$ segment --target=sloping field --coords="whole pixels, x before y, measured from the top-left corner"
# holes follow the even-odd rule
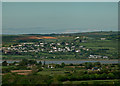
[[[17,40],[22,39],[20,40],[32,39],[58,39],[56,37],[46,36],[36,37],[38,36],[28,36],[30,37],[25,37],[17,38]]]
[[[16,73],[20,75],[27,75],[31,73],[33,71],[31,70],[11,70],[12,73]]]
[[[15,73],[20,72],[31,72],[33,70],[11,70],[12,73],[14,73],[17,72]]]
[[[43,36],[42,39],[56,39],[58,38],[54,37]]]

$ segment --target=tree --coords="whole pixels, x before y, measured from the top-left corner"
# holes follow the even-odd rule
[[[99,72],[104,73],[108,73],[108,68],[107,70],[106,66],[103,66],[101,71]]]
[[[72,62],[71,64],[70,62],[69,66],[73,66]]]
[[[19,64],[21,66],[26,66],[28,64],[28,60],[27,59],[23,59]]]
[[[3,61],[2,64],[2,66],[7,66],[8,62],[7,64],[7,61]]]
[[[2,68],[2,73],[6,73],[10,72],[11,68]]]
[[[42,63],[40,60],[38,64],[39,65],[40,65],[41,67]]]
[[[65,65],[64,61],[62,64],[61,62],[61,64],[62,69]]]
[[[43,70],[42,68],[39,68],[38,71],[39,72]]]
[[[44,60],[43,66],[46,66],[44,65],[46,64]]]
[[[55,68],[60,68],[62,66],[58,64],[57,65],[56,63]]]
[[[84,80],[88,80],[89,78],[89,74],[84,74],[82,78]]]
[[[93,66],[91,62],[87,62],[86,61],[85,66],[87,69],[91,69]]]
[[[32,69],[32,74],[35,75],[37,74],[38,70],[36,66],[33,66]]]
[[[17,62],[16,61],[12,64],[15,65]]]
[[[120,63],[118,63],[118,66],[120,70]]]
[[[29,60],[28,63],[32,65],[35,64],[37,64],[37,61],[33,60]]]
[[[101,67],[101,63],[100,62],[96,62],[95,61],[94,66]]]
[[[89,78],[93,80],[96,79],[96,75],[95,74],[91,74],[90,73]]]
[[[102,79],[106,79],[107,78],[107,74],[106,73],[102,73],[104,74],[101,74],[100,78]]]
[[[108,78],[112,79],[116,77],[115,76],[113,73],[109,73],[108,76]]]

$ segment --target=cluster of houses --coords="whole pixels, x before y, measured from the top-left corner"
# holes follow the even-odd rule
[[[50,42],[46,43],[48,42],[26,42],[24,43],[23,43],[12,45],[8,47],[4,47],[0,48],[0,51],[2,51],[4,55],[5,54],[11,54],[13,52],[17,54],[18,53],[24,53],[39,52],[46,52],[50,53],[63,52],[69,52],[82,53],[82,51],[88,51],[92,50],[90,48],[86,48],[86,47],[79,44],[77,44],[73,42],[69,43],[71,42],[56,42],[58,43]],[[95,55],[91,55],[87,57],[90,59],[99,58],[107,59],[109,57],[105,56]],[[83,35],[83,40],[80,40],[80,42],[88,42],[85,40],[84,39],[88,37],[85,37]],[[80,37],[78,37],[80,36],[73,38],[76,40],[78,39],[79,41]],[[100,38],[100,40],[106,40],[106,38]]]
[[[89,57],[87,58],[92,59],[99,59],[103,58],[104,59],[108,59],[108,56],[95,55],[89,55]]]
[[[79,47],[73,44],[74,43],[69,43],[65,42],[64,44],[60,43],[45,43],[41,42],[39,43],[23,43],[15,45],[13,45],[9,47],[2,47],[2,52],[6,54],[13,51],[16,52],[22,53],[23,51],[23,53],[30,52],[45,52],[43,51],[47,52],[46,51],[50,53],[59,52],[77,52],[77,53],[81,52],[81,49],[88,51],[90,49],[85,48],[85,46],[79,46]]]

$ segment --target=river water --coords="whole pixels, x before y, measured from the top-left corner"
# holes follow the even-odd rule
[[[52,63],[56,64],[60,64],[64,62],[66,64],[70,64],[70,63],[74,64],[78,64],[88,62],[99,62],[103,64],[114,64],[118,63],[118,60],[96,60],[98,61],[94,60],[89,60],[91,61],[87,60],[47,60],[46,59],[45,64],[52,64]],[[11,63],[16,62],[13,60],[10,60],[6,62]],[[41,62],[44,63],[43,59]],[[3,61],[0,61],[1,64]],[[15,61],[18,62],[20,61]],[[38,60],[37,62],[39,62]]]

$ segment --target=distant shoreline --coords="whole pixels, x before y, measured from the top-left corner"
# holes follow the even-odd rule
[[[71,64],[81,64],[87,62],[92,62],[90,63],[99,62],[102,64],[118,64],[119,62],[119,61],[114,59],[112,60],[84,60],[86,59],[82,60],[84,59],[80,60],[81,59],[77,60],[74,60],[70,59],[72,60],[36,60],[37,62],[41,61],[43,64],[44,62],[45,61],[46,64],[61,64],[62,63],[69,64],[73,63]],[[20,62],[22,60],[5,60],[6,61],[9,63]],[[3,61],[0,61],[1,64],[4,60]]]
[[[64,61],[62,60],[67,61],[118,61],[120,59],[109,59],[111,60],[107,59],[41,59],[43,60],[37,59],[30,59],[30,60],[43,61]],[[3,60],[5,59],[1,60],[0,61],[21,61],[23,59],[19,60]]]
[[[0,34],[1,35],[9,35],[7,36],[12,35],[49,35],[53,34],[57,35],[60,34],[58,35],[62,34],[60,35],[69,34],[84,33],[92,33],[105,32],[120,32],[116,30],[110,31],[112,30],[105,31],[107,30],[103,31],[99,30],[100,31],[86,31],[82,32],[70,33],[71,32],[67,33],[15,33],[17,34],[13,33],[15,34],[4,33]]]

